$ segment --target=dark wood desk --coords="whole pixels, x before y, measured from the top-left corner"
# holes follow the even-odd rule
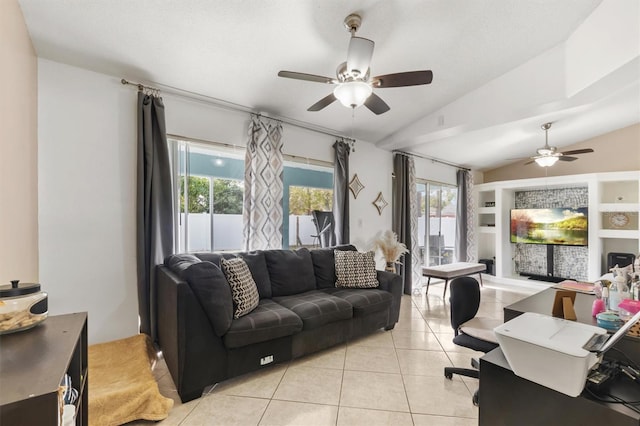
[[[622,426],[631,425],[640,426],[640,413],[622,405],[606,403],[590,398],[584,393],[578,397],[571,397],[517,376],[513,373],[500,347],[480,358],[479,426],[522,425],[553,425],[574,426],[595,425],[600,426],[611,425]],[[550,315],[556,290],[549,288],[504,308],[504,322],[512,319],[525,312],[534,312]],[[595,296],[586,294],[577,293],[574,306],[578,322],[596,325],[596,321],[591,315],[591,306]],[[617,343],[615,347],[633,359],[636,363],[640,363],[640,339],[628,337]],[[617,351],[611,350],[612,356]]]
[[[609,404],[594,400],[582,395],[574,398],[519,377],[513,373],[500,348],[498,348],[483,356],[480,360],[479,426],[536,426],[543,425],[582,426],[592,425],[597,426],[636,426],[640,425],[640,414],[621,404]]]

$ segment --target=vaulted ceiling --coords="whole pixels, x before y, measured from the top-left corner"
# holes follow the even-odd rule
[[[308,0],[193,0],[171,1],[137,0],[19,0],[37,56],[120,77],[189,91],[271,115],[310,124],[390,150],[398,149],[480,170],[497,167],[517,158],[532,155],[545,141],[540,125],[548,121],[555,122],[549,141],[558,148],[640,121],[640,81],[638,3],[634,0],[433,0],[429,1],[409,0]],[[374,90],[392,109],[378,117],[362,106],[352,111],[336,102],[318,112],[307,112],[307,108],[332,91],[333,85],[279,78],[280,69],[334,77],[338,65],[345,60],[350,36],[342,21],[352,12],[360,13],[363,21],[357,35],[375,41],[371,75],[426,69],[434,71],[431,85]],[[629,11],[637,13],[631,24],[612,25],[615,17]],[[629,43],[619,55],[610,45],[621,39]],[[591,57],[587,47],[593,47],[594,56],[606,52],[608,57]]]

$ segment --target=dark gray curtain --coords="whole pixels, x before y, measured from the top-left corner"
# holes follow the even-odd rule
[[[161,98],[141,92],[138,92],[138,131],[137,170],[137,207],[136,211],[137,239],[137,273],[138,301],[140,321],[140,332],[147,334],[156,342],[156,327],[155,266],[163,262],[166,256],[172,253],[174,245],[173,236],[172,185],[165,123],[164,106]]]
[[[349,172],[349,155],[351,150],[349,144],[343,141],[336,141],[333,146],[335,151],[333,201],[334,229],[337,245],[350,243],[349,210],[349,192],[348,188]]]
[[[400,270],[404,285],[404,294],[411,294],[412,290],[412,252],[411,207],[410,209],[411,198],[416,196],[415,190],[411,193],[410,176],[410,162],[411,158],[405,155],[396,153],[393,162],[394,174],[392,200],[392,230],[396,233],[399,242],[404,243],[409,252],[404,254],[400,259],[402,263]]]
[[[474,218],[475,214],[473,196],[473,181],[471,173],[467,170],[457,170],[457,187],[458,191],[457,200],[456,223],[456,239],[455,243],[456,249],[456,259],[460,262],[471,262],[476,260],[475,249]]]

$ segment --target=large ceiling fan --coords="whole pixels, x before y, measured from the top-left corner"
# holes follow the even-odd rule
[[[553,165],[558,161],[573,161],[577,159],[574,155],[589,153],[595,152],[590,148],[558,152],[556,147],[549,146],[548,141],[548,130],[552,127],[552,122],[543,124],[541,127],[545,132],[545,143],[544,147],[537,149],[537,155],[530,157],[532,159],[524,164],[526,165],[536,163],[542,167],[549,167]]]
[[[387,112],[390,108],[380,97],[373,93],[373,89],[382,88],[401,87],[428,84],[432,82],[433,74],[430,70],[404,72],[370,77],[370,65],[375,43],[371,40],[355,36],[361,24],[361,17],[357,14],[351,14],[345,18],[344,23],[351,36],[347,56],[347,60],[339,65],[336,72],[336,78],[289,71],[279,71],[278,76],[288,78],[336,85],[334,91],[311,106],[307,111],[320,111],[338,99],[345,107],[355,108],[364,104],[368,109],[378,115]]]

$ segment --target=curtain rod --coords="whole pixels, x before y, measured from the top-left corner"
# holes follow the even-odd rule
[[[403,151],[398,150],[394,150],[391,152],[395,153],[410,156],[416,157],[434,162],[449,166],[454,168],[467,171],[471,171],[471,169],[467,168],[451,163],[441,160],[416,154],[412,153],[408,153]]]
[[[334,133],[329,129],[292,119],[276,116],[271,116],[260,112],[256,112],[250,108],[243,105],[225,101],[205,95],[166,85],[155,83],[154,84],[166,92],[189,99],[199,100],[212,105],[229,110],[247,113],[266,118],[307,130],[338,138],[346,141],[357,142],[354,138]],[[155,91],[159,93],[160,89],[139,83],[132,82],[122,78],[120,84],[136,86],[139,91],[146,89]]]

